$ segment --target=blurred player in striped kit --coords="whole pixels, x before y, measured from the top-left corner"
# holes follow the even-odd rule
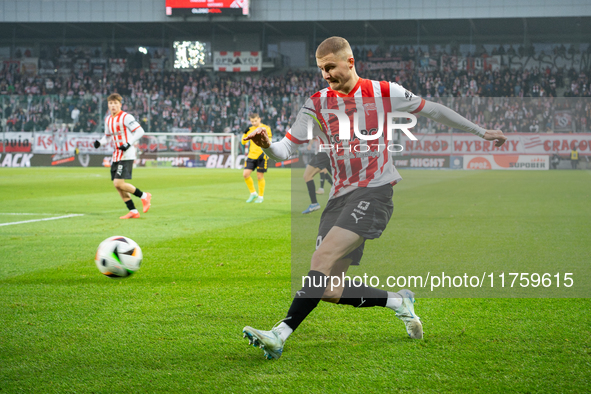
[[[306,167],[303,177],[307,187],[311,202],[307,209],[302,212],[304,214],[308,214],[321,208],[321,207],[316,198],[316,194],[324,194],[324,184],[326,180],[332,186],[333,182],[330,173],[330,158],[326,152],[319,152],[319,142],[317,138],[309,142],[308,146],[308,150],[312,149],[315,153]],[[314,176],[320,172],[320,188],[315,190]]]
[[[112,158],[111,171],[111,178],[114,186],[117,190],[129,211],[126,215],[120,217],[120,219],[132,219],[139,218],[140,215],[131,198],[130,193],[141,199],[144,213],[148,212],[151,205],[151,194],[142,191],[138,188],[126,182],[125,179],[131,179],[134,161],[136,158],[136,149],[134,145],[144,134],[144,130],[131,114],[122,111],[122,98],[119,94],[115,93],[109,96],[107,100],[110,113],[105,120],[105,134],[101,139],[94,142],[94,147],[98,149],[101,145],[105,145],[108,141],[108,137],[112,137],[115,147]]]

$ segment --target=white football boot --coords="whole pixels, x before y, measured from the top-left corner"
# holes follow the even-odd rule
[[[414,311],[414,293],[409,290],[405,289],[398,292],[398,294],[402,296],[402,303],[400,307],[395,310],[396,316],[404,322],[409,337],[415,339],[423,339],[423,329],[421,321]]]
[[[263,331],[255,329],[247,325],[243,330],[243,337],[249,339],[249,344],[263,349],[265,358],[270,360],[280,358],[283,350],[284,342],[280,337],[278,329],[275,327],[269,331]]]

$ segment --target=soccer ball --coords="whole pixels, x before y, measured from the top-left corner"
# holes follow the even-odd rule
[[[122,236],[114,236],[106,239],[99,246],[95,258],[95,262],[100,272],[105,275],[112,278],[122,278],[127,277],[139,270],[143,255],[141,250],[137,243],[129,238]]]

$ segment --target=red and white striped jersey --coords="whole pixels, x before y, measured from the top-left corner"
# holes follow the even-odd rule
[[[359,187],[377,187],[388,183],[395,184],[402,179],[393,163],[392,154],[387,148],[395,143],[387,139],[386,113],[396,112],[417,113],[424,107],[424,100],[414,95],[396,83],[384,81],[376,81],[360,78],[353,90],[347,95],[340,94],[329,87],[318,92],[308,99],[298,115],[291,129],[285,137],[300,145],[308,140],[308,129],[309,119],[313,119],[313,135],[319,137],[326,148],[330,146],[330,151],[325,150],[330,156],[334,183],[330,193],[330,198],[341,196]],[[339,119],[333,114],[322,114],[321,109],[336,109],[347,113],[350,127],[348,140],[339,138]],[[383,122],[381,126],[382,133],[379,138],[371,140],[359,139],[354,132],[356,126],[361,135],[376,135],[380,130],[379,119]]]
[[[115,147],[112,158],[113,163],[124,160],[132,160],[136,159],[136,150],[134,143],[141,138],[144,133],[144,131],[140,125],[131,114],[122,111],[114,116],[108,115],[105,119],[105,135],[101,140],[101,145],[108,141],[107,137],[112,137]],[[116,148],[128,142],[131,146],[125,152]]]

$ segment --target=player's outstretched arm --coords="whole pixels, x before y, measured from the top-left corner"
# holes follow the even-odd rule
[[[495,141],[495,146],[500,147],[507,139],[501,130],[487,130],[475,124],[449,108],[440,104],[428,101],[425,101],[424,106],[420,112],[420,114],[438,122],[457,129],[469,132],[490,141]]]

